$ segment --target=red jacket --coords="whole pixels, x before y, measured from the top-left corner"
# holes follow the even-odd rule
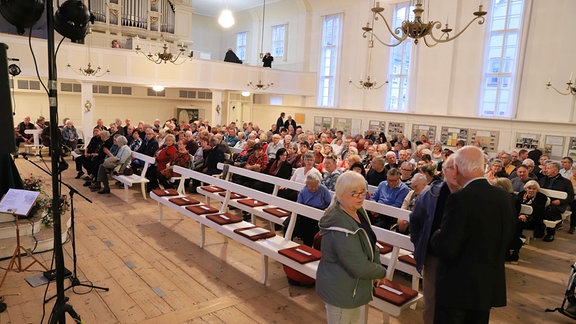
[[[154,156],[156,161],[157,171],[160,172],[166,168],[166,164],[171,162],[174,158],[177,151],[177,149],[175,145],[167,146],[164,145],[158,149],[155,153]]]

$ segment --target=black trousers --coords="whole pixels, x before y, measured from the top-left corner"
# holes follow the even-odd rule
[[[489,324],[490,309],[486,310],[468,310],[462,309],[452,308],[441,306],[436,305],[434,320],[435,324]]]

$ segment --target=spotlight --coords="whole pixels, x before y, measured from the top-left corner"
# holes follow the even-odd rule
[[[87,32],[88,24],[91,20],[91,15],[88,7],[83,4],[81,0],[67,0],[57,10],[54,17],[54,26],[55,30],[65,37],[69,38],[73,41],[79,41],[83,40]]]
[[[13,77],[18,76],[21,72],[21,70],[19,66],[15,64],[11,64],[8,66],[8,70],[9,74],[13,76]]]
[[[32,27],[41,16],[44,10],[44,0],[0,0],[0,14],[12,25],[16,26],[18,34],[22,35],[26,31],[23,29]]]

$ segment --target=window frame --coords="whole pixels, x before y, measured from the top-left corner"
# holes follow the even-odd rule
[[[417,46],[413,43],[412,39],[408,39],[401,44],[395,47],[390,48],[390,55],[388,65],[388,78],[389,82],[387,86],[385,104],[385,110],[388,112],[410,112],[409,105],[411,98],[410,84],[413,67],[415,60]],[[412,20],[414,15],[412,11],[414,7],[411,2],[402,1],[395,4],[392,20],[392,26],[399,26],[401,22],[396,21],[398,9],[406,8],[406,16],[402,20],[408,19]],[[395,64],[395,57],[394,52],[400,49],[402,52],[399,65]],[[393,91],[398,90],[398,101],[393,105]],[[403,102],[400,102],[400,95],[404,89],[405,95]],[[399,79],[398,83],[398,87],[394,87],[395,79]],[[399,70],[398,74],[393,72]],[[405,69],[407,73],[402,73]],[[402,80],[406,80],[404,85]],[[396,108],[392,109],[394,105]]]
[[[275,60],[286,61],[287,55],[287,47],[288,23],[284,23],[282,24],[278,24],[271,26],[271,53]],[[280,27],[284,28],[284,32],[282,33],[283,39],[276,39],[277,34],[275,30]],[[278,55],[276,52],[276,49],[279,44],[281,44],[282,50],[282,55]]]
[[[339,81],[337,77],[340,67],[340,60],[342,48],[344,17],[344,13],[337,13],[333,14],[327,14],[322,16],[321,29],[318,78],[317,93],[317,104],[319,107],[330,108],[336,107],[339,100]],[[324,44],[327,20],[335,18],[338,23],[338,27],[335,34],[335,28],[333,27],[331,31],[335,35],[336,45],[324,46]],[[329,60],[330,65],[328,68],[331,74],[325,75],[327,59]],[[330,53],[331,57],[329,58],[326,57],[327,49],[331,49]],[[327,81],[329,85],[325,85]]]
[[[506,26],[510,18],[510,3],[513,1],[522,1],[522,7],[519,25],[517,28],[510,28],[506,27],[504,29],[492,30],[494,15],[489,15],[490,19],[486,23],[487,30],[485,39],[484,54],[482,58],[482,65],[480,85],[480,92],[478,104],[477,115],[483,118],[514,118],[518,110],[518,96],[522,79],[522,69],[526,52],[527,34],[528,30],[527,25],[527,19],[529,19],[532,5],[531,0],[500,0],[507,2],[507,12],[505,17],[504,24]],[[503,40],[500,44],[501,48],[501,56],[492,59],[489,57],[491,49],[491,41],[494,36],[501,36]],[[507,58],[504,53],[507,45],[506,40],[507,36],[516,34],[516,38],[515,58]],[[494,85],[496,93],[493,105],[494,107],[491,114],[486,111],[487,100],[485,98],[487,90],[491,90]],[[508,99],[507,106],[501,115],[500,112],[499,101],[502,89],[508,89]],[[494,11],[495,1],[491,1],[489,10]],[[494,63],[499,63],[497,67],[498,72],[489,72],[489,70],[494,70]],[[509,69],[511,72],[504,72]],[[509,66],[505,70],[504,66]],[[506,82],[505,86],[501,85]]]
[[[240,32],[236,33],[236,53],[239,59],[243,61],[246,61],[247,53],[247,47],[248,31],[242,31],[244,32]],[[239,44],[239,37],[242,36],[243,34],[243,39],[244,43],[243,44]]]

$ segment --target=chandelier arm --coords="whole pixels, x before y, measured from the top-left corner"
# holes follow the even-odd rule
[[[563,95],[568,95],[572,94],[572,88],[570,87],[567,92],[563,92],[559,90],[554,86],[550,84],[547,84],[547,88],[551,88],[557,92],[558,94]]]
[[[431,43],[428,42],[428,38],[424,36],[425,37],[422,37],[423,40],[426,46],[430,48],[434,47],[439,44],[439,42],[435,42],[431,44]]]
[[[432,29],[428,35],[435,41],[438,43],[445,43],[453,40],[458,37],[462,34],[468,29],[470,25],[476,21],[478,21],[479,26],[480,25],[484,24],[485,20],[485,16],[477,16],[471,20],[465,27],[452,37],[448,36],[446,39],[442,39],[442,36],[447,33],[444,33],[438,38],[435,37]],[[435,25],[437,29],[441,28],[441,22],[438,21],[434,22],[434,27]]]
[[[408,35],[409,34],[404,33],[400,27],[397,28],[393,31],[385,17],[380,13],[376,13],[373,15],[377,15],[381,17],[385,24],[389,32],[395,39],[399,41],[399,43],[398,44],[402,42],[407,39]],[[377,17],[375,17],[375,20],[378,20]],[[380,43],[384,44],[381,40]],[[400,34],[402,35],[400,36],[396,36]],[[373,31],[372,34],[374,34]]]
[[[402,42],[403,41],[398,41],[398,43],[388,43],[384,42],[379,36],[372,32],[370,32],[371,36],[377,40],[380,43],[385,46],[390,47],[395,47],[401,44]]]

